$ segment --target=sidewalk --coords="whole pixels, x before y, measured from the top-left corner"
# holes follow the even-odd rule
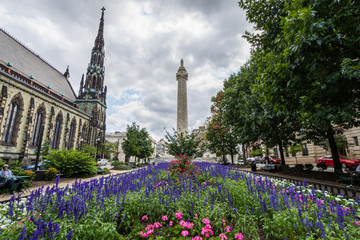
[[[60,179],[60,181],[58,185],[60,187],[64,187],[68,185],[72,185],[76,180],[80,180],[83,182],[90,181],[91,179],[95,179],[112,175],[122,174],[133,171],[134,170],[110,170],[111,174],[99,175],[93,177],[85,178],[66,178]],[[32,191],[37,189],[43,185],[45,190],[48,186],[51,187],[56,184],[54,179],[54,181],[34,181],[27,192],[22,194],[21,193],[21,197],[25,197],[29,196]],[[14,195],[7,195],[1,194],[0,197],[0,203],[7,202]],[[15,194],[16,198],[19,194]]]

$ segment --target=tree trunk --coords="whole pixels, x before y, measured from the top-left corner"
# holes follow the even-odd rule
[[[233,166],[234,164],[234,157],[232,149],[230,152],[231,156],[231,160]]]
[[[337,145],[334,136],[334,134],[329,134],[328,137],[328,139],[332,155],[332,159],[333,159],[335,173],[342,173],[342,167],[340,161]]]
[[[247,163],[246,158],[245,147],[243,143],[242,145],[243,156],[244,164],[246,164]]]
[[[285,164],[285,159],[284,154],[282,141],[279,141],[279,151],[280,153],[281,163],[284,167],[286,163]]]

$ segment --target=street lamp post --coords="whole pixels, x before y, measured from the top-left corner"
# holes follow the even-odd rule
[[[97,146],[96,150],[95,161],[97,161],[98,151],[100,140],[100,136],[98,136],[96,140],[96,146]]]

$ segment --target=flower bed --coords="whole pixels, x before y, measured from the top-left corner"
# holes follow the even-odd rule
[[[1,239],[173,239],[264,239],[360,239],[359,217],[360,213],[358,199],[348,200],[338,196],[332,196],[326,192],[265,178],[259,178],[246,171],[236,171],[228,167],[209,163],[196,163],[196,174],[183,174],[177,175],[169,173],[169,164],[164,163],[134,171],[123,175],[104,177],[86,182],[77,181],[72,186],[63,188],[54,187],[45,189],[41,188],[35,191],[26,199],[12,198],[10,202],[0,206]]]

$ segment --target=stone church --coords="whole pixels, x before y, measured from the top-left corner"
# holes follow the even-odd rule
[[[85,75],[81,79],[79,92],[77,97],[69,81],[69,66],[63,74],[2,29],[0,31],[0,158],[7,161],[21,160],[27,162],[36,158],[36,149],[41,142],[48,141],[52,149],[79,149],[82,144],[95,145],[105,140],[106,120],[106,86],[104,86],[105,73],[104,60],[105,55],[104,46],[104,14],[105,8],[102,9],[98,31],[91,54],[91,58]]]

